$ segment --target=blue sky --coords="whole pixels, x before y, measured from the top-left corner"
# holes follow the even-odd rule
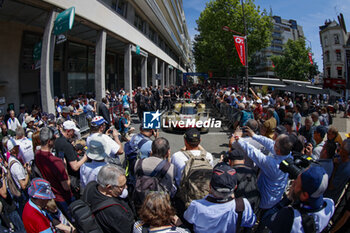
[[[339,13],[343,13],[348,32],[350,29],[350,0],[255,0],[255,4],[259,5],[263,8],[268,9],[272,8],[273,15],[278,15],[285,19],[295,19],[298,24],[302,26],[306,38],[311,42],[312,50],[314,54],[313,58],[317,63],[321,72],[322,72],[322,51],[319,36],[319,26],[323,25],[326,19],[337,20],[337,16]],[[187,24],[191,38],[193,39],[194,35],[198,33],[195,29],[197,25],[195,21],[199,18],[200,12],[204,10],[206,2],[210,0],[183,0],[183,5],[185,13]],[[307,42],[307,46],[311,43]]]

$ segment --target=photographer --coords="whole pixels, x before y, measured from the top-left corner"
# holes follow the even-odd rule
[[[334,204],[332,200],[327,198],[323,198],[323,194],[327,187],[328,183],[328,176],[323,168],[320,166],[315,165],[302,172],[293,183],[287,198],[292,201],[292,205],[284,207],[271,217],[270,221],[267,221],[267,226],[273,233],[276,232],[321,232],[327,225],[334,212]]]
[[[124,153],[123,147],[119,139],[119,134],[117,130],[113,128],[107,130],[106,134],[104,134],[106,127],[107,122],[105,121],[103,117],[99,116],[97,116],[92,119],[91,123],[91,127],[90,129],[91,133],[88,137],[86,141],[87,146],[89,147],[91,138],[98,134],[102,134],[103,139],[105,140],[111,149],[110,148],[110,152],[108,155],[112,158],[116,158],[116,156]]]
[[[262,144],[271,151],[273,151],[272,156],[267,156],[257,149],[241,139],[242,135],[242,131],[239,129],[235,131],[233,138],[256,164],[261,169],[258,181],[258,186],[261,196],[261,200],[259,206],[262,210],[261,217],[269,209],[274,207],[281,199],[288,181],[288,174],[286,174],[279,169],[279,164],[284,160],[291,157],[292,142],[290,141],[289,136],[283,134],[277,137],[275,142],[272,140],[265,137],[256,135],[252,130],[247,127],[244,127],[245,131],[255,140]],[[264,220],[263,216],[262,222]]]

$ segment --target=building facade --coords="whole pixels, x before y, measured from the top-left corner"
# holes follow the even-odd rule
[[[322,50],[323,58],[324,80],[324,88],[341,89],[345,89],[347,73],[347,50],[350,51],[346,45],[350,43],[349,38],[349,34],[346,30],[344,19],[341,13],[338,18],[338,22],[334,21],[326,20],[324,25],[319,27],[320,31],[319,33]]]
[[[99,101],[104,95],[106,90],[118,90],[122,88],[128,92],[138,86],[145,87],[151,85],[170,85],[181,84],[183,72],[192,71],[193,63],[191,51],[191,42],[181,0],[24,0],[5,0],[2,4],[0,10],[0,111],[5,112],[9,105],[17,109],[22,102],[30,109],[32,105],[41,105],[45,112],[54,112],[54,96],[68,98],[84,93],[94,94]],[[72,7],[76,10],[73,27],[61,35],[54,35],[53,30],[56,18],[59,13]],[[38,45],[41,45],[41,50],[37,51]]]
[[[304,35],[302,26],[298,25],[296,21],[291,19],[289,20],[283,19],[279,16],[273,16],[272,19],[273,26],[272,31],[272,38],[271,45],[267,48],[263,49],[256,54],[257,72],[256,76],[265,77],[275,77],[273,69],[273,65],[271,59],[272,55],[273,56],[283,55],[283,46],[287,43],[289,39],[296,40],[300,38],[304,38]]]

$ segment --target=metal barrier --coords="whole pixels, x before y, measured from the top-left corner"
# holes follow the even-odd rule
[[[87,118],[87,114],[85,113],[81,113],[81,114],[73,116],[72,115],[72,119],[74,119],[79,127],[80,127],[80,133],[83,133],[89,130],[89,124]]]
[[[214,99],[212,101],[213,104],[216,109],[220,114],[222,118],[223,121],[226,122],[227,126],[230,128],[234,128],[234,129],[238,126],[241,119],[241,111],[238,109],[231,106],[225,102],[221,102],[217,99],[216,98],[216,96],[213,96]]]

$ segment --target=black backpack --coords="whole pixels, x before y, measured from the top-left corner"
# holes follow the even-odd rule
[[[137,163],[136,168],[136,182],[134,192],[134,201],[136,206],[139,207],[141,206],[145,198],[150,191],[161,191],[168,192],[168,190],[162,185],[160,181],[164,178],[170,166],[170,163],[166,160],[164,160],[157,165],[157,166],[150,175],[145,175],[142,169],[142,164],[144,160],[145,159],[142,159]]]
[[[91,206],[87,201],[87,190],[96,185],[96,182],[92,182],[87,186],[82,198],[82,199],[77,200],[69,205],[69,210],[71,213],[74,220],[75,218],[75,224],[76,228],[79,233],[101,233],[103,232],[101,228],[97,222],[95,218],[95,214],[100,211],[111,206],[116,205],[121,205],[112,198],[108,198],[97,205],[93,208]]]

